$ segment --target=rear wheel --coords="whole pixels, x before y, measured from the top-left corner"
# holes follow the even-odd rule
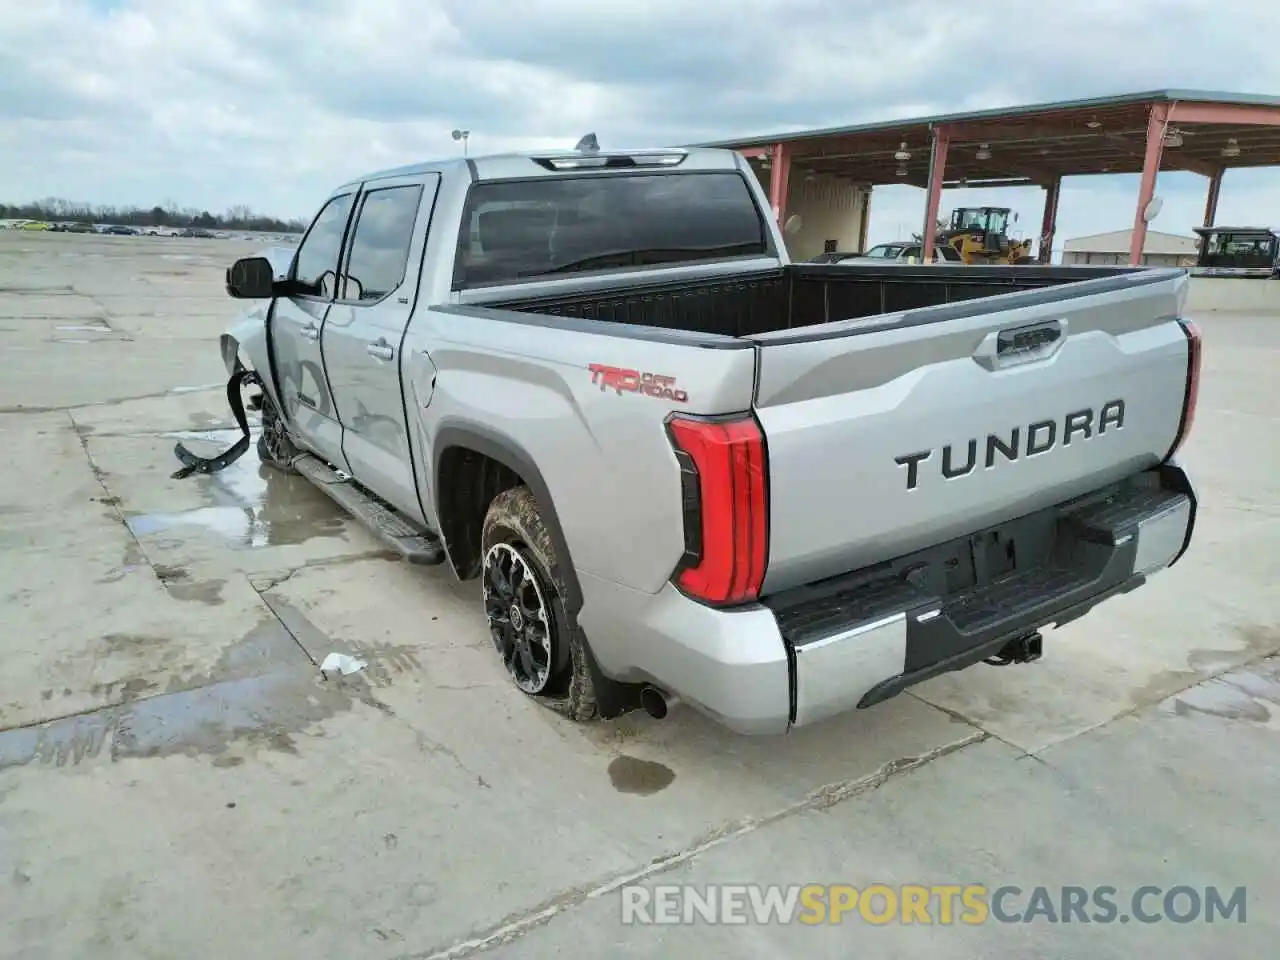
[[[497,494],[487,511],[482,530],[482,595],[485,614],[493,644],[516,687],[577,722],[596,719],[598,708],[587,664],[581,630],[566,608],[564,583],[547,528],[527,487],[516,487]]]

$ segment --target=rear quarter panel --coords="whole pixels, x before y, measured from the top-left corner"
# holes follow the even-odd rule
[[[645,340],[645,330],[628,327],[627,336],[610,335],[607,323],[558,319],[544,324],[523,314],[464,307],[441,307],[415,313],[406,345],[406,396],[411,430],[416,430],[430,465],[439,461],[437,437],[443,429],[472,427],[501,438],[538,467],[550,495],[576,570],[653,594],[667,581],[684,549],[678,466],[665,432],[665,418],[674,411],[707,415],[750,410],[754,376],[754,351],[750,345],[724,337],[718,349],[696,345],[701,338],[664,330]],[[613,389],[593,380],[593,363],[670,378],[669,388],[687,393],[687,402]]]

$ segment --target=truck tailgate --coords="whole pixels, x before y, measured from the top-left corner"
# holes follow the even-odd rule
[[[893,558],[1082,495],[1157,463],[1166,456],[1178,435],[1187,387],[1189,346],[1178,316],[1187,291],[1184,271],[1151,270],[890,315],[864,318],[758,336],[756,411],[768,449],[770,521],[768,570],[762,592],[767,594]]]

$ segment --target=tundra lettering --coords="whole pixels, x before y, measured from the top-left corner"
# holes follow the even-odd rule
[[[1025,428],[1013,427],[1007,437],[992,433],[985,438],[985,469],[995,467],[997,451],[1005,460],[1014,461],[1019,458],[1020,439],[1025,436],[1024,456],[1035,456],[1048,452],[1057,445],[1058,425],[1057,420],[1043,420],[1028,424]],[[979,440],[974,438],[966,440],[962,464],[955,451],[957,445],[947,444],[942,448],[941,473],[944,480],[952,480],[969,474],[975,469]],[[1062,446],[1070,445],[1074,436],[1090,439],[1095,434],[1095,412],[1091,407],[1069,413],[1063,419]],[[1105,403],[1096,415],[1096,434],[1102,436],[1109,427],[1124,428],[1125,401],[1119,398]],[[896,457],[894,463],[907,468],[905,489],[916,490],[919,484],[919,465],[931,459],[934,450],[926,450]]]

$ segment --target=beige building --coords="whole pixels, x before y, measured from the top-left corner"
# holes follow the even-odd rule
[[[1065,240],[1062,258],[1062,264],[1127,265],[1133,230],[1123,230]],[[1143,264],[1153,266],[1189,267],[1195,265],[1199,242],[1197,238],[1148,230],[1144,247]]]
[[[859,252],[865,248],[865,234],[871,189],[846,178],[794,170],[789,178],[786,216],[800,215],[802,225],[796,232],[785,237],[789,255],[795,261],[807,260],[826,252]],[[759,160],[752,160],[750,165],[767,193],[770,185],[770,168]]]

